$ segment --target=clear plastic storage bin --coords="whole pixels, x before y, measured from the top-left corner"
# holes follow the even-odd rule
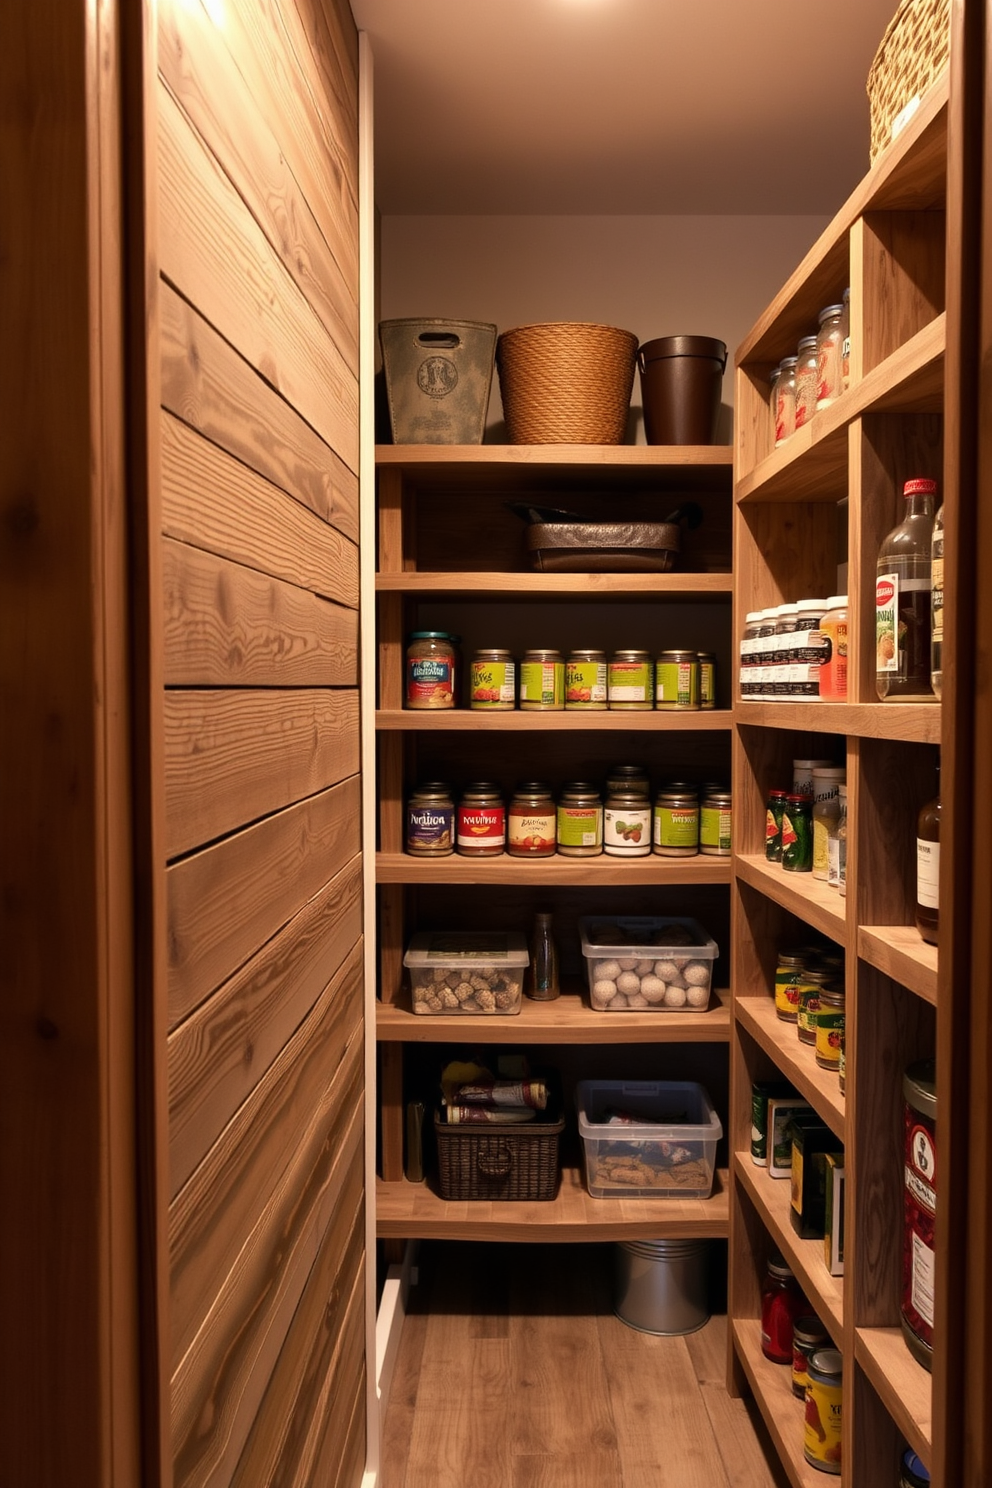
[[[594,1198],[644,1197],[705,1198],[711,1195],[717,1144],[722,1135],[722,1125],[703,1086],[694,1082],[592,1081],[580,1081],[576,1091],[579,1131],[583,1142],[587,1188]]]
[[[719,954],[717,945],[697,920],[681,917],[599,917],[580,918],[582,953],[585,958],[592,1008],[604,1011],[651,1010],[667,1012],[705,1009],[710,1003],[713,965]]]
[[[516,1015],[521,1007],[524,969],[530,962],[525,937],[519,932],[420,932],[413,937],[403,960],[411,975],[413,1011],[417,1014]]]

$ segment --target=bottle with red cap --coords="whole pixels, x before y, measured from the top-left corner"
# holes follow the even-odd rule
[[[931,610],[931,543],[935,512],[936,482],[927,478],[915,478],[904,483],[905,513],[903,521],[890,532],[881,545],[877,561],[875,622],[876,685],[879,698],[903,701],[927,701],[933,699],[930,672]]]

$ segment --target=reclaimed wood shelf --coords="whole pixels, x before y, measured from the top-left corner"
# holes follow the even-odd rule
[[[530,711],[516,710],[503,712],[462,708],[446,710],[409,709],[379,710],[374,717],[377,731],[484,732],[528,733],[593,732],[624,733],[729,731],[732,719],[730,710],[651,710],[639,711],[609,710],[585,712],[578,710]]]
[[[642,489],[653,487],[689,489],[728,483],[733,464],[733,446],[487,445],[377,445],[375,457],[378,470],[399,469],[406,473],[429,478],[432,489],[462,489],[469,481],[473,490],[497,489],[508,492],[533,489],[550,481],[561,489],[565,480],[570,490],[603,485],[604,480]]]
[[[911,1354],[898,1327],[873,1327],[855,1329],[855,1356],[900,1431],[928,1468],[930,1464],[932,1441],[932,1376]]]
[[[830,1333],[836,1347],[843,1349],[843,1278],[831,1276],[824,1264],[823,1239],[802,1239],[797,1236],[790,1221],[791,1185],[788,1179],[774,1179],[752,1162],[749,1152],[737,1152],[734,1159],[734,1178],[746,1192],[787,1263],[793,1271],[813,1308]]]
[[[412,1013],[410,990],[403,988],[397,1001],[376,1003],[376,1038],[381,1042],[507,1044],[593,1045],[643,1043],[728,1043],[730,1024],[730,995],[728,990],[714,990],[708,1009],[647,1013],[641,1010],[614,1013],[592,1010],[586,993],[578,991],[574,980],[556,1001],[544,1002],[523,998],[520,1013],[508,1016],[425,1015]]]
[[[773,1363],[762,1354],[760,1342],[760,1321],[756,1318],[736,1318],[733,1322],[733,1346],[793,1488],[822,1488],[825,1475],[806,1462],[804,1455],[804,1404],[791,1393],[791,1368]]]
[[[756,889],[827,936],[841,944],[846,941],[846,898],[825,882],[813,878],[811,873],[789,873],[778,864],[768,862],[763,855],[734,855],[734,864],[738,879]]]
[[[706,1199],[681,1198],[661,1199],[597,1199],[589,1196],[580,1168],[564,1167],[558,1196],[550,1202],[443,1201],[427,1184],[376,1181],[377,1234],[379,1238],[419,1239],[495,1240],[532,1243],[589,1242],[643,1238],[727,1238],[729,1224],[728,1175],[725,1169],[715,1171],[713,1195]]]
[[[864,738],[939,745],[941,740],[941,712],[939,703],[904,704],[879,702],[859,704],[819,702],[770,702],[740,700],[733,709],[735,721],[742,725],[791,730],[814,731]]]
[[[577,572],[569,573],[401,570],[377,573],[375,581],[376,591],[420,595],[424,594],[537,599],[574,596],[607,600],[628,598],[657,600],[672,597],[683,601],[697,597],[709,599],[733,593],[733,575],[729,572],[682,572],[614,574]]]
[[[737,1021],[773,1060],[784,1077],[790,1081],[826,1123],[843,1144],[845,1140],[845,1098],[840,1089],[836,1072],[825,1069],[816,1063],[812,1047],[799,1042],[795,1024],[780,1019],[775,1010],[773,996],[739,997],[736,1002]]]
[[[935,1005],[937,1001],[938,949],[923,941],[916,926],[861,926],[858,930],[858,956],[918,996]]]
[[[703,854],[690,858],[666,858],[654,854],[639,858],[616,858],[603,854],[593,858],[574,858],[558,854],[547,858],[532,860],[518,859],[502,853],[499,857],[477,858],[456,854],[436,859],[420,858],[404,853],[376,853],[375,865],[377,884],[474,884],[527,886],[551,889],[557,886],[654,885],[679,885],[728,884],[731,880],[731,859]]]

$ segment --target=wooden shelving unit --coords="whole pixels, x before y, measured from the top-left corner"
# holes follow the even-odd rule
[[[551,1204],[444,1203],[431,1189],[403,1179],[403,1113],[410,1089],[437,1045],[437,1064],[457,1045],[539,1048],[543,1057],[595,1078],[604,1056],[671,1046],[680,1062],[697,1049],[725,1086],[730,993],[715,991],[708,1009],[689,1013],[609,1015],[591,1010],[584,976],[566,975],[563,996],[552,1004],[525,1002],[516,1017],[415,1016],[402,969],[402,955],[413,929],[498,926],[528,930],[536,907],[549,903],[577,972],[577,913],[694,913],[727,948],[731,860],[715,856],[520,860],[512,857],[420,859],[403,852],[403,803],[417,778],[496,779],[507,794],[519,778],[602,779],[611,762],[642,762],[652,776],[730,779],[732,452],[729,448],[388,446],[377,451],[379,532],[377,589],[379,694],[376,720],[379,850],[376,855],[380,964],[376,1035],[379,1055],[381,1162],[376,1221],[380,1237],[575,1241],[658,1235],[727,1237],[729,1177],[721,1172],[710,1200],[595,1200],[587,1194],[569,1130],[561,1191]],[[504,644],[519,654],[529,645],[644,645],[659,650],[680,642],[717,652],[719,708],[704,712],[417,712],[403,707],[403,660],[407,633],[422,626],[461,633],[466,661],[478,644]],[[678,568],[659,574],[546,574],[523,569],[522,524],[504,503],[526,496],[600,515],[663,516],[688,494],[703,508],[702,526],[684,534]]]
[[[868,1488],[897,1479],[899,1443],[908,1442],[928,1464],[937,1460],[932,1379],[907,1350],[900,1331],[903,1131],[902,1071],[912,1060],[936,1052],[939,958],[914,927],[916,814],[936,790],[935,766],[942,735],[942,704],[879,703],[874,688],[874,573],[879,542],[901,517],[901,483],[915,473],[941,476],[945,510],[957,500],[953,465],[943,465],[944,366],[951,354],[946,270],[952,225],[946,166],[948,91],[946,78],[930,92],[913,121],[881,158],[737,351],[735,503],[735,635],[748,611],[814,594],[849,593],[849,702],[840,704],[734,701],[735,824],[731,1056],[731,1379],[752,1389],[795,1486],[823,1481],[802,1459],[802,1433],[785,1429],[787,1379],[761,1356],[758,1325],[763,1267],[770,1249],[781,1250],[845,1358],[843,1485]],[[846,1146],[846,1275],[835,1279],[825,1270],[822,1241],[798,1241],[789,1221],[789,1183],[772,1180],[749,1159],[751,1081],[775,1075],[790,1080]],[[848,877],[846,898],[808,874],[787,874],[763,857],[767,790],[789,782],[792,758],[812,754],[846,763],[848,790]],[[775,1014],[772,992],[777,949],[807,927],[824,934],[846,953],[847,1094]],[[851,387],[786,444],[775,451],[767,405],[769,372],[848,284],[851,288]]]

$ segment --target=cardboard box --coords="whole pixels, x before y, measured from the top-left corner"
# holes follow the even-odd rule
[[[769,1177],[790,1180],[792,1168],[792,1148],[791,1125],[793,1117],[798,1114],[811,1113],[812,1107],[801,1097],[793,1095],[782,1097],[770,1097],[768,1101],[767,1161]]]
[[[825,1265],[832,1276],[842,1276],[844,1271],[845,1174],[844,1158],[832,1152],[825,1155],[825,1208],[824,1247]]]
[[[841,1144],[831,1130],[816,1116],[800,1116],[793,1117],[792,1127],[793,1131],[790,1217],[793,1228],[802,1239],[823,1239],[825,1231],[826,1180],[826,1154],[831,1153],[843,1155]]]

